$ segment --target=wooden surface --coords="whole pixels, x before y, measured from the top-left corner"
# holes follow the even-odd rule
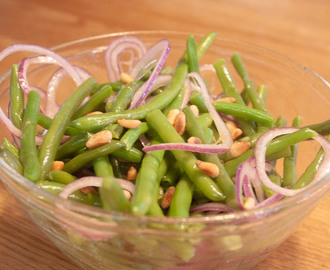
[[[79,38],[106,33],[133,30],[181,30],[190,32],[205,33],[215,29],[225,38],[234,39],[256,44],[272,49],[290,57],[311,68],[329,81],[330,75],[330,2],[326,0],[280,0],[252,0],[226,1],[208,0],[200,1],[194,0],[140,1],[136,0],[116,1],[59,0],[55,1],[29,0],[0,0],[0,50],[14,43],[29,43],[49,47]],[[72,263],[40,233],[38,229],[20,209],[17,204],[0,183],[0,270],[21,269],[68,269],[75,270],[79,268]],[[330,216],[329,211],[330,193],[318,206],[293,235],[277,250],[255,268],[259,270],[272,269],[329,269],[330,255]],[[4,61],[0,66],[0,74],[8,68]]]

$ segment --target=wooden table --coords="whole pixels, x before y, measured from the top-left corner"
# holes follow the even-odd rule
[[[287,0],[277,1],[249,0],[224,1],[210,0],[199,1],[195,0],[140,1],[136,0],[124,1],[114,1],[61,0],[53,1],[31,0],[0,0],[0,50],[13,43],[29,43],[49,47],[65,42],[94,35],[131,30],[181,30],[190,32],[205,33],[212,30],[218,31],[223,37],[257,44],[272,49],[290,57],[311,68],[329,81],[330,77],[330,6],[329,0]],[[67,269],[74,270],[80,269],[71,262],[41,234],[39,230],[20,209],[14,199],[10,196],[1,182],[0,187],[0,270],[21,269]],[[275,269],[329,269],[330,255],[330,216],[329,211],[330,193],[318,206],[293,235],[277,250],[254,269]],[[0,66],[0,74],[10,67],[4,61]]]

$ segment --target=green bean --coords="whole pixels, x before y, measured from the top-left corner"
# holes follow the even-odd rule
[[[166,115],[168,115],[171,110],[174,109],[180,109],[181,107],[184,95],[184,88],[183,86],[178,94],[172,101],[164,110],[163,113]]]
[[[49,172],[53,162],[56,155],[57,150],[60,144],[62,136],[63,136],[66,129],[69,126],[71,118],[73,114],[76,109],[81,103],[89,94],[93,88],[97,86],[97,83],[93,78],[88,79],[77,88],[64,103],[59,110],[56,115],[44,138],[43,142],[40,148],[39,158],[41,166],[41,179],[45,179]]]
[[[198,72],[199,74],[199,67],[197,53],[197,48],[196,43],[194,37],[190,34],[187,39],[186,46],[187,57],[188,67],[188,72]]]
[[[100,199],[98,195],[91,193],[89,193],[85,194],[78,190],[69,195],[69,199],[83,203],[96,206],[100,206]],[[62,183],[60,183],[49,181],[43,181],[37,183],[39,187],[51,193],[58,195],[63,189],[66,185]]]
[[[220,188],[223,193],[226,197],[226,201],[230,206],[237,207],[236,197],[235,192],[235,188],[234,184],[231,179],[228,175],[222,163],[218,158],[217,154],[200,154],[201,160],[209,162],[216,164],[218,167],[220,172],[218,176],[214,178],[214,180]],[[190,135],[199,138],[203,144],[208,143],[206,136],[202,130],[199,126],[193,113],[188,106],[182,109],[186,116],[186,128],[189,134]]]
[[[125,196],[123,192],[123,190],[118,181],[113,177],[108,176],[106,177],[105,177],[102,185],[99,189],[102,201],[102,205],[105,210],[110,210],[124,212],[130,212],[130,205],[128,200]]]
[[[315,131],[319,134],[325,136],[329,135],[330,133],[330,119],[323,122],[311,125],[305,126]]]
[[[109,160],[113,170],[114,176],[118,178],[123,178],[123,176],[120,166],[120,164],[119,160],[115,157],[111,155],[109,156]]]
[[[169,153],[165,156],[169,167],[171,169],[166,171],[161,180],[161,186],[166,189],[171,186],[174,186],[179,179],[183,172],[182,168],[180,166],[176,161],[172,154],[170,152],[166,152]]]
[[[14,170],[20,174],[23,174],[23,167],[19,159],[20,158],[17,158],[15,154],[14,154],[10,151],[6,149],[2,144],[0,147],[0,155],[9,166],[14,169]]]
[[[141,135],[147,132],[148,131],[148,127],[147,123],[143,122],[142,122],[140,126],[136,128],[132,129],[130,129],[124,134],[120,140],[122,142],[126,144],[126,148],[127,150],[131,149],[139,137]]]
[[[60,183],[67,184],[68,184],[76,180],[77,178],[77,177],[67,172],[60,170],[53,170],[49,172],[48,176],[49,180]]]
[[[315,175],[323,160],[324,156],[324,148],[323,150],[322,146],[316,155],[313,160],[296,182],[293,187],[293,189],[297,189],[302,188],[306,186],[312,181],[315,176]],[[327,139],[330,140],[330,136],[328,136]]]
[[[247,91],[245,90],[247,89],[243,89],[240,94],[245,104],[248,105],[250,102],[249,96]]]
[[[201,114],[202,113],[208,113],[208,110],[204,101],[201,94],[197,91],[192,91],[191,95],[190,100],[189,99],[190,104],[197,106]]]
[[[234,97],[236,99],[236,103],[240,105],[246,105],[236,87],[226,63],[225,60],[221,59],[214,63],[214,66],[216,70],[216,72],[221,84],[224,92],[226,96],[230,97]],[[255,132],[254,127],[254,123],[251,121],[246,120],[241,118],[237,118],[237,122],[238,122],[240,128],[241,128],[245,135],[253,135]]]
[[[266,158],[270,161],[278,158],[283,155],[280,152],[292,145],[311,138],[316,135],[315,131],[305,128],[298,131],[276,138],[269,143],[266,153]],[[244,153],[240,156],[236,158],[225,163],[225,168],[230,177],[234,176],[238,167],[240,163],[244,161],[253,155],[253,149],[250,149]],[[281,154],[271,158],[271,155],[277,154],[277,151]],[[289,155],[291,154],[290,147],[289,149]],[[288,152],[283,152],[286,153]]]
[[[112,135],[113,138],[115,139],[119,139],[124,129],[123,126],[122,126],[118,124],[111,124],[102,129],[111,131]]]
[[[291,154],[289,157],[285,157],[283,161],[283,186],[287,187],[288,186],[292,187],[294,184],[296,180],[296,161],[297,157],[298,145],[296,144],[290,146],[291,150]],[[294,118],[292,125],[294,127],[300,127],[301,123],[301,119],[302,120],[300,116],[298,116]]]
[[[82,133],[72,138],[63,144],[59,146],[55,157],[55,160],[61,160],[61,159],[69,157],[78,153],[81,149],[85,149],[86,147],[85,148],[86,143],[91,135],[90,135],[87,133]]]
[[[103,87],[91,96],[91,97],[86,103],[76,110],[72,117],[72,121],[74,119],[76,119],[89,113],[95,110],[99,105],[103,103],[106,98],[110,96],[113,92],[113,91],[110,85],[106,85]]]
[[[214,103],[214,105],[217,111],[224,114],[231,115],[253,121],[269,127],[272,127],[275,121],[273,117],[262,111],[255,109],[251,108],[247,106],[234,103],[224,102],[218,101]]]
[[[206,141],[207,144],[209,144],[213,143],[214,134],[213,129],[209,128],[205,128],[204,130],[203,128],[203,131]]]
[[[132,210],[133,215],[143,215],[147,213],[149,209],[152,202],[152,196],[157,185],[158,177],[158,170],[161,162],[162,162],[165,151],[157,151],[146,153],[142,161],[140,169],[137,176],[136,183],[136,188],[134,196],[131,202]],[[152,144],[162,143],[158,136],[154,136]]]
[[[15,157],[19,159],[19,154],[20,150],[6,138],[3,138],[2,143],[1,145],[7,150],[11,152],[11,153],[16,156]]]
[[[115,81],[117,82],[108,82],[99,84],[98,87],[95,88],[91,93],[92,95],[98,91],[105,86],[110,86],[114,92],[119,92],[121,89],[123,85],[123,82],[119,81]]]
[[[86,166],[92,161],[99,157],[111,154],[121,148],[124,148],[125,145],[115,140],[113,140],[107,144],[104,145],[93,149],[90,149],[76,156],[64,165],[64,166],[63,170],[69,173],[73,173]]]
[[[208,128],[212,126],[213,120],[210,114],[208,113],[203,113],[199,115],[196,119],[198,123],[198,124],[202,130],[203,129]]]
[[[197,54],[199,60],[203,55],[209,48],[214,41],[216,37],[219,34],[216,32],[211,32],[207,34],[206,34],[198,44],[197,47]]]
[[[22,127],[22,131],[20,155],[20,159],[23,165],[23,176],[32,181],[37,181],[41,174],[37,148],[35,142],[35,136],[37,128],[38,114],[40,107],[40,97],[39,92],[33,90],[28,93],[28,98],[23,118]]]
[[[268,176],[272,182],[279,186],[283,185],[282,184],[282,180],[280,176],[276,173],[271,172]],[[265,194],[266,198],[270,197],[271,196],[276,193],[274,191],[266,187],[265,185],[261,184],[261,187]]]
[[[193,153],[187,151],[177,150],[171,150],[173,155],[184,170],[193,183],[210,199],[216,201],[224,200],[225,198],[218,187],[213,181],[213,180],[197,168],[196,164],[197,160]],[[146,118],[147,122],[158,134],[165,143],[173,142],[176,143],[183,143],[184,141],[174,128],[169,122],[164,114],[159,110],[154,110],[148,114]]]
[[[172,198],[168,216],[173,217],[188,217],[190,216],[189,212],[191,204],[194,191],[194,186],[193,184],[186,175],[183,175],[180,179],[176,186],[175,192]]]
[[[171,101],[178,95],[185,79],[187,72],[187,65],[185,62],[181,62],[177,67],[174,73],[170,84],[165,91],[160,94],[153,99],[148,103],[137,108],[133,110],[127,110],[122,112],[116,113],[111,112],[100,115],[95,115],[85,116],[75,120],[72,122],[72,126],[85,131],[98,129],[103,127],[118,120],[123,118],[130,119],[142,119],[151,111],[158,109],[163,109],[168,106]]]
[[[130,162],[139,163],[141,160],[143,156],[143,152],[138,149],[134,147],[127,149],[124,147],[125,148],[121,148],[112,153],[112,155]],[[124,143],[123,144],[126,146]]]
[[[275,126],[278,127],[286,127],[287,123],[287,119],[281,116],[279,116],[276,120]]]
[[[51,125],[53,120],[49,117],[44,114],[40,113],[39,112],[38,119],[38,125],[39,125],[45,129],[47,129],[48,130]],[[69,126],[66,129],[64,134],[70,136],[75,136],[82,133],[79,129]]]
[[[249,146],[252,148],[254,147],[256,142],[259,137],[263,132],[258,131],[257,133],[250,136],[246,136],[242,138],[238,139],[238,141],[243,141],[250,142],[251,145]]]
[[[101,156],[93,161],[93,165],[94,171],[96,176],[101,177],[113,177],[114,175],[113,169],[109,160],[109,157],[107,156]]]
[[[14,64],[11,69],[10,86],[10,117],[15,127],[19,128],[20,130],[22,123],[23,119],[24,103],[24,94],[19,84],[18,77],[18,64]]]
[[[254,87],[254,84],[250,79],[244,64],[239,54],[237,53],[236,53],[232,55],[231,59],[234,66],[236,70],[242,79],[244,83],[245,90],[248,94],[250,102],[251,101],[253,108],[268,113],[268,112],[264,104],[263,99],[260,98],[257,92]]]
[[[263,85],[259,85],[258,90],[257,88],[257,92],[259,96],[265,104],[267,96],[269,90],[267,86]]]

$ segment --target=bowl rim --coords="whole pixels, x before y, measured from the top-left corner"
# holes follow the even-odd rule
[[[46,199],[48,203],[43,203],[43,207],[46,207],[53,211],[55,207],[57,212],[62,212],[56,205],[56,201],[61,203],[66,206],[66,210],[72,209],[77,210],[81,213],[87,214],[94,217],[110,218],[115,221],[117,220],[128,221],[137,221],[145,223],[149,222],[163,224],[184,223],[188,224],[201,223],[226,223],[230,224],[234,221],[241,220],[266,214],[274,214],[293,205],[296,205],[313,197],[325,190],[330,191],[330,172],[316,183],[292,197],[288,197],[272,205],[260,208],[241,211],[230,213],[225,213],[213,216],[179,217],[158,217],[143,215],[145,216],[133,216],[135,215],[114,211],[106,211],[99,207],[82,204],[74,201],[62,199],[56,195],[40,188],[37,185],[18,173],[12,168],[0,157],[0,175],[3,182],[8,184],[16,189],[22,187],[29,190],[29,195],[32,196],[32,199],[41,202]],[[184,35],[188,36],[190,32],[159,30],[150,31],[146,30],[144,31],[132,31],[118,32],[92,36],[74,40],[53,46],[50,49],[57,51],[66,47],[94,40],[99,40],[127,35],[139,35],[162,34],[180,36]],[[248,46],[253,49],[258,49],[280,57],[297,65],[309,72],[323,83],[330,91],[330,83],[311,69],[288,57],[270,49],[250,43],[237,40],[225,39],[217,36],[215,40],[229,42],[241,45]],[[0,76],[0,84],[9,74],[9,70]],[[199,33],[192,33],[199,38],[204,35]],[[8,176],[10,180],[7,180]]]

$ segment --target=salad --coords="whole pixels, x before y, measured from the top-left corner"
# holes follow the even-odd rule
[[[39,54],[12,65],[8,114],[0,110],[1,121],[12,135],[13,140],[3,139],[0,149],[0,155],[11,167],[41,188],[56,194],[63,199],[69,199],[103,208],[108,211],[119,211],[138,216],[148,215],[162,217],[188,217],[198,215],[215,215],[263,207],[297,194],[325,176],[330,171],[330,120],[301,127],[302,118],[298,116],[286,127],[285,119],[272,117],[266,108],[267,86],[262,84],[258,85],[251,81],[242,59],[238,52],[232,56],[231,63],[244,83],[243,91],[237,88],[225,60],[220,58],[207,65],[199,65],[199,60],[215,39],[216,33],[208,33],[197,45],[192,34],[187,38],[186,49],[175,68],[165,65],[171,48],[169,41],[165,39],[159,41],[149,48],[138,38],[131,36],[121,36],[109,44],[104,56],[109,82],[98,82],[85,70],[72,64],[51,50],[33,45],[13,45],[0,52],[0,61],[9,54],[20,51],[29,51]],[[298,142],[314,139],[321,145],[318,153],[302,175],[298,178],[295,171]],[[47,90],[29,85],[27,69],[31,64],[54,64],[61,67],[50,77]],[[56,93],[64,76],[72,78],[77,87],[63,104],[57,104]],[[214,94],[204,73],[210,73],[217,77],[222,87],[222,92]],[[276,162],[283,162],[283,174],[276,169]]]

